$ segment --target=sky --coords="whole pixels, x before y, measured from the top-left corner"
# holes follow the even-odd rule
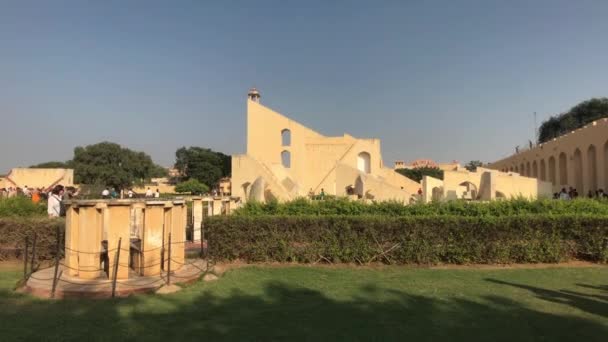
[[[516,145],[524,145],[535,136],[534,111],[539,123],[589,98],[608,96],[608,1],[482,1],[262,1],[62,1],[0,0],[0,174],[11,168],[72,157],[74,147],[108,140],[150,154],[159,165],[171,166],[177,149],[182,146],[203,146],[232,155],[246,152],[246,93],[253,85],[262,92],[261,103],[329,137],[348,133],[359,138],[381,138],[385,166],[396,160],[432,159],[438,162],[480,160],[488,163],[510,155]]]

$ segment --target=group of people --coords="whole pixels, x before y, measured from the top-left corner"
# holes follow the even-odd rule
[[[323,187],[321,190],[318,196],[317,196],[312,188],[310,188],[308,195],[308,197],[312,200],[316,200],[316,199],[320,200],[324,200],[326,195]]]
[[[568,200],[575,199],[579,197],[578,191],[574,187],[569,187],[568,190],[563,187],[559,193],[554,193],[553,198],[555,199]],[[593,199],[593,198],[598,199],[604,199],[608,198],[608,194],[605,193],[603,189],[599,189],[595,191],[589,190],[587,197]]]
[[[121,198],[120,192],[117,192],[115,188],[106,188],[101,192],[101,197],[104,199],[114,199]],[[150,187],[148,187],[145,193],[144,197],[149,198],[160,198],[160,193],[158,188],[154,193]],[[139,197],[137,193],[135,193],[131,187],[125,193],[126,198],[134,198]]]
[[[21,196],[27,197],[31,199],[35,203],[39,203],[41,199],[47,199],[47,193],[41,188],[29,188],[27,185],[22,188],[18,187],[0,188],[0,198],[9,198]]]

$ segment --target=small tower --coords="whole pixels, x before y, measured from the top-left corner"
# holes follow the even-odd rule
[[[259,91],[254,87],[250,89],[248,93],[248,98],[253,101],[259,103],[260,101],[260,96],[261,98]]]

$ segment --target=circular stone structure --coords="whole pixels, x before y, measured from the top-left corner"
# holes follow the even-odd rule
[[[207,263],[202,260],[187,261],[185,257],[186,242],[187,208],[184,200],[86,200],[66,201],[66,217],[64,257],[56,266],[40,270],[31,275],[25,285],[24,291],[42,297],[51,297],[55,286],[54,297],[111,297],[113,291],[115,296],[127,296],[134,293],[153,292],[164,284],[190,282],[196,279],[207,270]]]
[[[60,299],[65,298],[112,298],[112,280],[106,278],[90,279],[85,280],[70,276],[66,274],[64,266],[60,266],[58,274],[59,275],[55,291],[54,298]],[[134,294],[149,293],[153,293],[161,287],[167,284],[167,274],[164,272],[157,276],[140,276],[131,272],[132,277],[126,280],[116,281],[115,297],[127,297]],[[54,271],[54,267],[50,267],[33,273],[28,280],[23,290],[25,292],[41,298],[52,298],[52,292]],[[172,271],[171,276],[171,283],[188,284],[198,280],[201,275],[207,270],[207,261],[199,259],[195,261],[186,263],[183,267],[176,271]]]

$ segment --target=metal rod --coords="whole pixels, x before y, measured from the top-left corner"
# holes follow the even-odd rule
[[[121,247],[121,242],[122,238],[119,238],[117,251],[115,255],[115,256],[112,279],[112,298],[116,297],[115,296],[116,283],[117,279],[117,275],[120,257]]]
[[[167,276],[167,285],[170,285],[171,264],[171,251],[172,247],[171,238],[171,233],[169,233],[168,238],[168,257]]]
[[[26,235],[24,245],[24,262],[23,277],[24,281],[27,280],[27,272],[28,254],[28,238]]]
[[[32,249],[31,264],[30,269],[30,273],[34,273],[35,271],[34,267],[35,265],[36,251],[37,233],[34,233]]]
[[[60,248],[60,235],[59,226],[57,226],[56,231],[56,247],[55,264],[53,281],[51,294],[51,298],[55,298],[55,293],[58,280],[58,275]]]

